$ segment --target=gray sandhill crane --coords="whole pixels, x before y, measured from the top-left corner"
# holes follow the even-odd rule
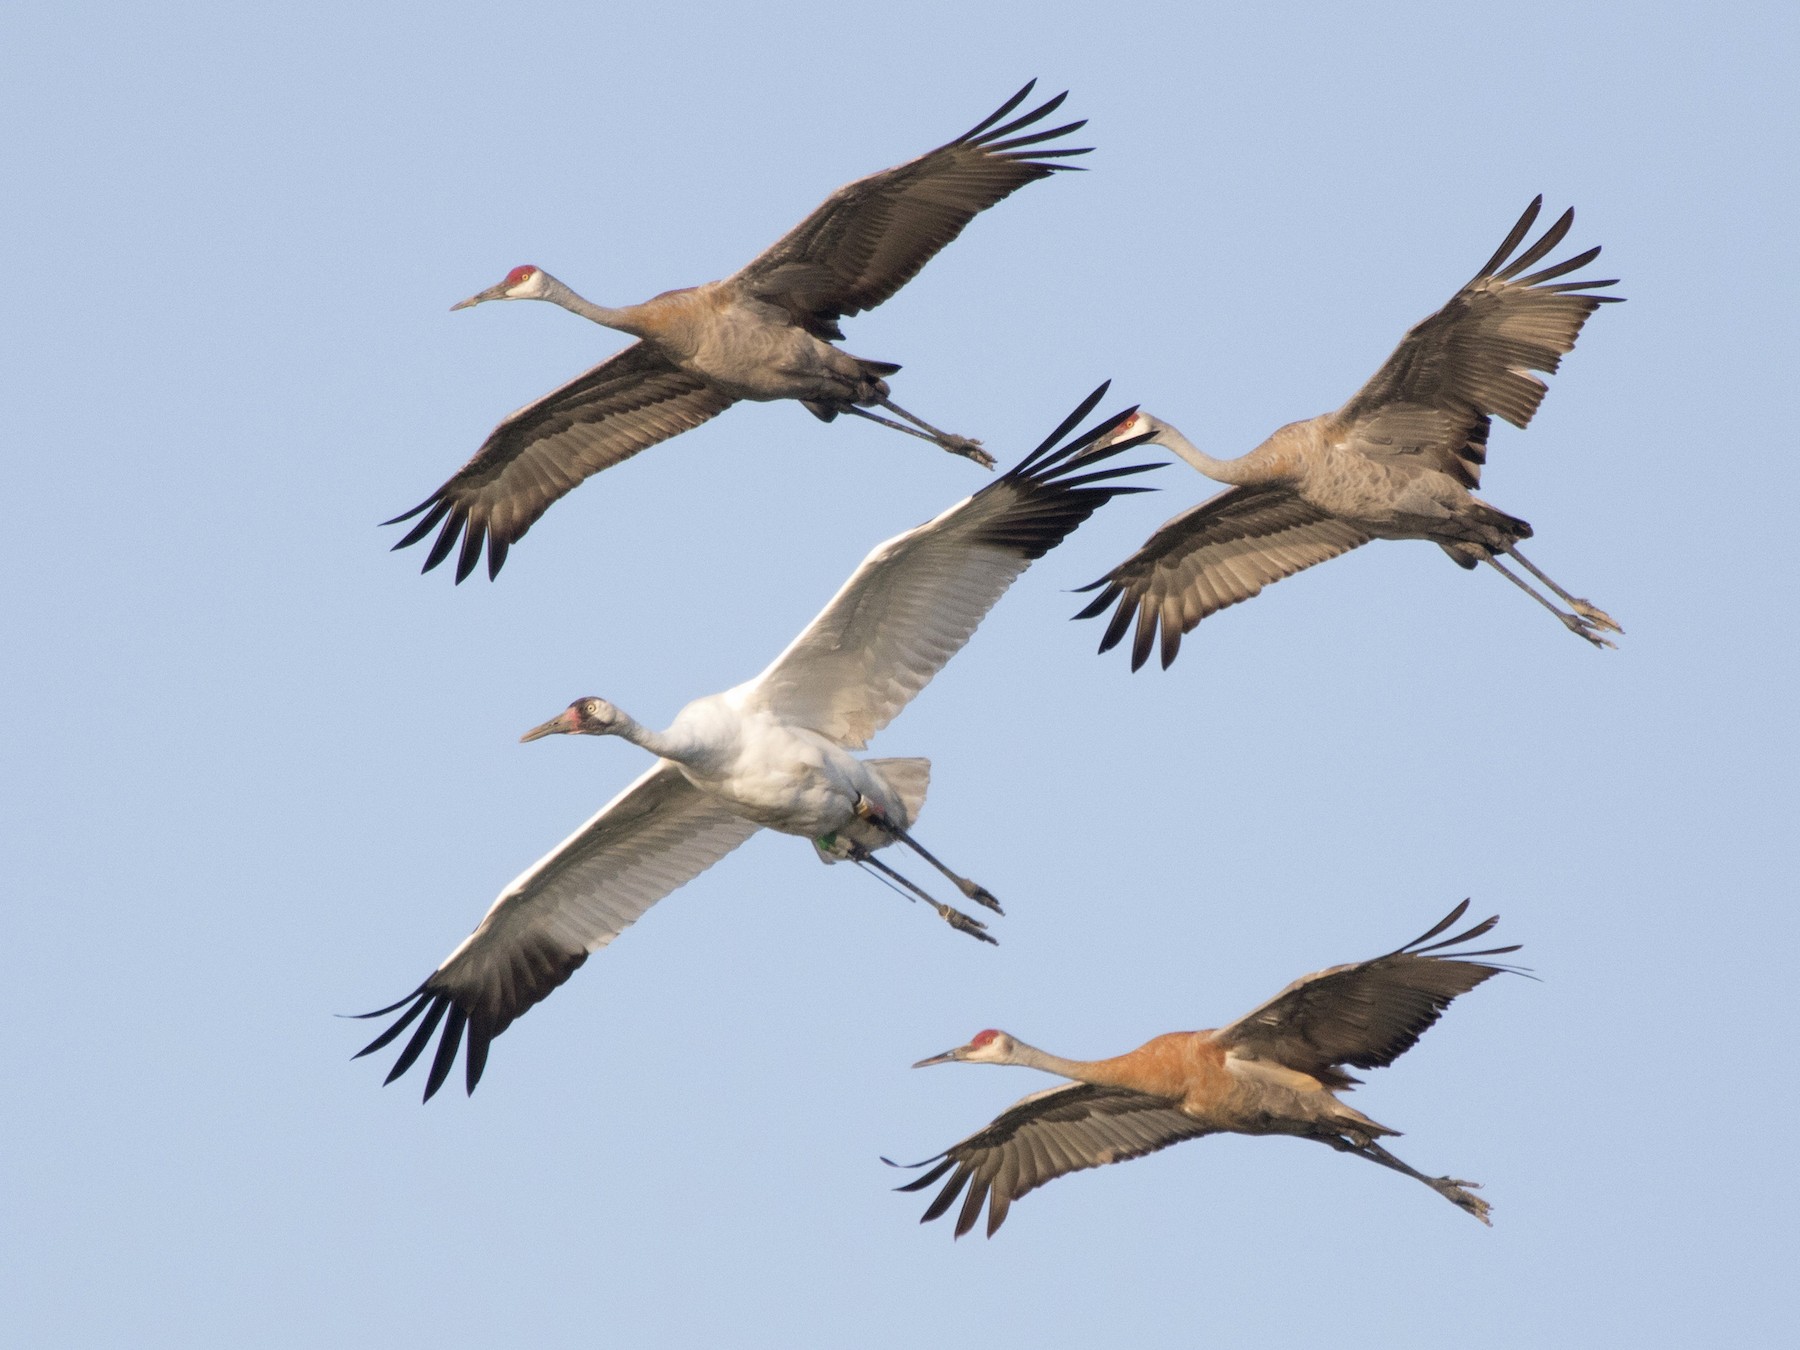
[[[872,854],[892,842],[907,844],[953,881],[965,896],[998,912],[991,894],[943,866],[908,834],[925,798],[930,764],[926,759],[860,759],[853,756],[935,676],[1019,575],[1113,496],[1139,490],[1117,481],[1157,465],[1091,467],[1132,443],[1118,442],[1098,453],[1083,453],[1115,417],[1057,448],[1106,391],[1103,384],[1037,449],[1000,478],[931,521],[878,546],[800,636],[755,680],[686,705],[665,732],[645,728],[600,698],[581,699],[522,739],[564,733],[620,736],[658,756],[657,763],[503,891],[479,925],[412,994],[366,1017],[407,1010],[359,1054],[379,1051],[424,1015],[387,1077],[389,1083],[407,1071],[444,1024],[423,1094],[428,1101],[446,1079],[467,1031],[466,1086],[471,1093],[482,1073],[491,1041],[659,900],[715,863],[763,826],[808,838],[825,861],[852,860],[927,903],[954,927],[990,942],[982,923],[936,900]]]
[[[848,412],[928,440],[990,468],[994,462],[974,440],[942,432],[889,401],[887,380],[900,366],[853,356],[831,344],[844,336],[837,322],[888,300],[977,215],[1028,183],[1073,166],[1053,161],[1087,153],[1089,148],[1044,148],[1086,122],[1032,130],[1064,102],[1065,92],[1011,121],[1004,120],[1029,96],[1034,80],[972,130],[925,155],[841,187],[801,223],[742,270],[721,281],[663,293],[642,304],[613,308],[591,303],[536,266],[517,266],[499,283],[453,306],[456,310],[491,300],[541,299],[640,340],[501,422],[466,465],[421,504],[384,525],[421,517],[393,548],[415,545],[442,522],[422,569],[437,567],[462,538],[455,574],[458,584],[472,572],[486,543],[489,578],[497,576],[509,549],[552,503],[587,477],[715,416],[738,400],[797,399],[824,421]],[[881,406],[902,422],[867,411]]]
[[[1439,311],[1416,325],[1370,381],[1338,411],[1284,426],[1249,454],[1223,461],[1201,451],[1169,424],[1141,413],[1116,431],[1119,436],[1149,435],[1210,478],[1234,485],[1162,525],[1132,557],[1087,589],[1101,592],[1076,618],[1093,618],[1118,602],[1098,649],[1113,648],[1136,616],[1131,667],[1142,667],[1160,627],[1162,666],[1173,663],[1183,635],[1215,611],[1253,597],[1266,585],[1378,538],[1432,540],[1464,569],[1486,562],[1553,612],[1569,629],[1597,646],[1614,646],[1602,633],[1623,631],[1607,613],[1568,592],[1520,554],[1516,543],[1532,536],[1531,526],[1475,497],[1493,415],[1527,427],[1548,387],[1530,371],[1554,372],[1593,310],[1620,297],[1586,294],[1616,280],[1553,282],[1596,259],[1598,247],[1529,275],[1520,276],[1561,242],[1573,222],[1572,208],[1510,263],[1541,209],[1542,197],[1535,198],[1487,264]],[[1567,613],[1497,560],[1507,554],[1567,603]]]
[[[1387,955],[1306,975],[1258,1008],[1223,1029],[1165,1034],[1122,1056],[1086,1062],[1050,1055],[998,1030],[982,1030],[967,1044],[913,1066],[960,1062],[1025,1065],[1077,1081],[1026,1096],[981,1130],[915,1167],[932,1169],[898,1190],[916,1192],[949,1175],[920,1222],[938,1219],[967,1190],[954,1227],[957,1238],[971,1230],[986,1203],[989,1237],[1002,1225],[1013,1201],[1060,1175],[1147,1155],[1179,1141],[1219,1132],[1299,1136],[1377,1163],[1422,1182],[1486,1224],[1490,1205],[1470,1192],[1477,1183],[1425,1175],[1400,1161],[1375,1141],[1396,1132],[1338,1100],[1336,1093],[1359,1083],[1343,1067],[1383,1068],[1413,1046],[1454,998],[1510,967],[1476,960],[1517,951],[1518,945],[1451,951],[1487,933],[1498,920],[1492,916],[1459,935],[1431,942],[1464,917],[1467,899],[1425,934]]]

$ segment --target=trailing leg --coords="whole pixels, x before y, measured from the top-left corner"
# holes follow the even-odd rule
[[[1553,613],[1570,630],[1598,647],[1616,647],[1614,643],[1599,634],[1600,626],[1610,626],[1615,631],[1623,631],[1607,617],[1605,625],[1601,625],[1580,613],[1570,613],[1563,611],[1529,584],[1490,555],[1483,558],[1489,565]],[[1517,553],[1509,548],[1508,553],[1516,557]]]
[[[952,927],[991,945],[998,945],[997,940],[988,934],[983,923],[937,900],[900,873],[883,863],[865,848],[852,844],[848,853],[850,860],[888,879],[905,893],[922,900],[929,905]]]
[[[888,819],[863,797],[857,804],[857,814],[897,841],[909,847],[954,884],[965,897],[998,913],[1004,912],[996,898],[985,888],[954,872],[911,837],[909,833]]]
[[[1533,564],[1514,548],[1510,547],[1506,550],[1511,556],[1567,603],[1580,616],[1587,619],[1596,627],[1620,633],[1624,632],[1621,626],[1604,611],[1585,599],[1571,595],[1540,569]]]
[[[876,400],[877,404],[911,423],[947,451],[967,457],[989,469],[995,468],[996,460],[982,449],[980,441],[950,433],[943,432],[899,406],[883,395]]]
[[[1430,1177],[1411,1167],[1370,1139],[1347,1138],[1341,1135],[1321,1133],[1309,1136],[1339,1151],[1353,1154],[1420,1181],[1484,1223],[1491,1226],[1489,1215],[1491,1207],[1486,1201],[1472,1194],[1470,1190],[1479,1189],[1479,1183],[1445,1177]]]

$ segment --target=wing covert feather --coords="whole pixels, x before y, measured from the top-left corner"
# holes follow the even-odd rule
[[[1494,916],[1447,940],[1424,945],[1462,918],[1470,903],[1466,899],[1429,932],[1393,952],[1365,961],[1336,966],[1301,977],[1251,1013],[1215,1033],[1215,1041],[1237,1055],[1270,1060],[1310,1074],[1333,1089],[1356,1082],[1337,1066],[1385,1067],[1413,1046],[1455,998],[1510,967],[1474,959],[1518,951],[1517,944],[1475,951],[1453,949],[1485,935],[1498,921]]]
[[[1527,276],[1519,274],[1557,246],[1573,224],[1573,209],[1566,211],[1537,241],[1508,263],[1512,251],[1525,239],[1543,204],[1541,195],[1531,203],[1490,261],[1438,311],[1414,326],[1374,376],[1334,416],[1354,440],[1361,425],[1398,406],[1443,414],[1443,423],[1427,448],[1436,467],[1454,474],[1470,488],[1478,487],[1485,451],[1485,426],[1476,444],[1468,445],[1479,420],[1498,415],[1521,429],[1530,422],[1548,389],[1545,381],[1531,372],[1554,373],[1573,347],[1586,320],[1601,304],[1618,302],[1623,298],[1586,293],[1617,284],[1614,279],[1555,282],[1597,258],[1598,247]]]
[[[1142,444],[1142,437],[1121,441],[1096,454],[1082,453],[1119,418],[1103,421],[1064,446],[1055,444],[1091,410],[1108,386],[1102,385],[1038,448],[1000,478],[923,525],[886,541],[873,550],[819,615],[758,678],[736,691],[747,705],[767,708],[789,723],[805,726],[850,749],[861,748],[906,705],[961,647],[1016,578],[1114,496],[1141,490],[1117,482],[1154,465],[1090,467],[1117,452]]]
[[[1085,125],[1081,120],[1050,129],[1030,130],[1062,105],[1066,92],[1010,122],[1001,122],[1031,93],[1033,80],[984,122],[950,142],[912,160],[841,186],[795,228],[731,278],[745,290],[786,308],[819,337],[842,338],[835,321],[881,304],[914,276],[976,216],[1027,183],[1076,166],[1052,162],[1089,152],[1084,148],[1039,148]]]
[[[985,1127],[916,1167],[932,1169],[898,1190],[911,1192],[925,1189],[947,1174],[949,1178],[920,1221],[941,1217],[966,1186],[970,1191],[954,1227],[958,1239],[973,1228],[985,1200],[988,1206],[987,1235],[991,1237],[1003,1222],[1012,1202],[1058,1176],[1146,1155],[1180,1141],[1215,1131],[1184,1113],[1175,1101],[1124,1088],[1070,1082],[1023,1098]]]
[[[422,516],[393,548],[415,545],[442,522],[422,569],[428,572],[441,563],[463,536],[456,572],[458,584],[473,570],[486,540],[489,578],[497,576],[508,550],[555,501],[587,477],[714,417],[736,401],[675,365],[651,346],[638,342],[503,420],[468,462],[418,507],[383,524],[394,524]]]
[[[1230,487],[1164,523],[1137,552],[1102,579],[1081,589],[1101,592],[1074,618],[1093,618],[1116,606],[1098,650],[1107,652],[1121,640],[1135,615],[1137,622],[1131,662],[1134,671],[1146,663],[1160,629],[1162,666],[1167,669],[1178,653],[1182,636],[1216,611],[1253,597],[1266,585],[1360,546],[1373,536],[1308,504],[1284,486]]]
[[[367,1016],[378,1016],[410,1004],[406,1013],[358,1055],[382,1049],[428,1006],[433,1012],[401,1055],[387,1081],[402,1075],[423,1049],[445,1008],[453,1008],[424,1096],[433,1095],[450,1069],[466,1019],[469,1044],[467,1087],[472,1092],[484,1065],[488,1042],[568,979],[592,952],[608,944],[656,902],[705,870],[749,838],[759,827],[693,787],[670,761],[658,761],[566,840],[506,887],[476,928],[411,996]]]

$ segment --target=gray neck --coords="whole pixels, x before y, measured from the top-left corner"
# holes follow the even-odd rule
[[[1080,1081],[1096,1081],[1091,1071],[1093,1066],[1091,1062],[1074,1060],[1054,1055],[1022,1042],[1014,1037],[1014,1052],[1006,1062],[1042,1070]]]
[[[1247,462],[1249,457],[1227,460],[1219,459],[1198,448],[1177,429],[1163,422],[1153,440],[1171,450],[1205,476],[1229,484],[1241,484],[1259,481],[1265,476],[1256,472],[1256,466]]]
[[[559,280],[546,273],[542,273],[546,294],[538,298],[553,303],[597,324],[642,337],[641,326],[634,321],[635,307],[616,309],[600,305],[585,299]]]

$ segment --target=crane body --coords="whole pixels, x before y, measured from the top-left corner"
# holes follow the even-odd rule
[[[424,1093],[428,1100],[446,1079],[467,1036],[466,1085],[471,1093],[481,1077],[491,1041],[662,898],[711,866],[763,827],[806,837],[826,862],[850,861],[879,876],[965,933],[991,943],[983,923],[939,900],[874,855],[892,844],[909,848],[956,885],[961,895],[998,913],[999,905],[986,889],[950,870],[910,835],[930,782],[924,758],[862,758],[856,755],[958,652],[1011,582],[1115,495],[1146,490],[1121,481],[1156,465],[1107,464],[1130,440],[1093,447],[1116,416],[1063,443],[1107,390],[1102,384],[1029,456],[977,493],[872,551],[812,623],[754,680],[688,703],[665,731],[649,729],[601,698],[582,698],[523,736],[528,741],[555,734],[616,735],[657,756],[656,763],[568,838],[504,889],[476,928],[411,995],[365,1016],[401,1015],[359,1053],[378,1051],[413,1028],[386,1081],[404,1074],[439,1034]]]
[[[1358,1082],[1343,1069],[1384,1067],[1412,1046],[1455,997],[1510,967],[1479,960],[1519,950],[1516,945],[1472,951],[1465,945],[1487,933],[1498,920],[1491,917],[1460,934],[1433,942],[1467,913],[1467,899],[1425,934],[1387,955],[1307,975],[1246,1016],[1221,1029],[1164,1034],[1123,1055],[1096,1060],[1069,1059],[1040,1050],[1000,1030],[984,1030],[963,1046],[919,1062],[915,1068],[956,1061],[1033,1067],[1074,1081],[1021,1099],[986,1127],[915,1167],[928,1170],[899,1190],[918,1191],[944,1181],[921,1221],[937,1219],[963,1196],[954,1232],[958,1238],[973,1228],[986,1204],[989,1237],[1001,1226],[1013,1201],[1059,1175],[1142,1156],[1186,1139],[1219,1132],[1300,1137],[1358,1156],[1420,1181],[1485,1223],[1491,1209],[1472,1182],[1424,1175],[1395,1157],[1376,1141],[1396,1133],[1337,1097]]]
[[[422,570],[433,570],[461,543],[454,574],[459,583],[471,573],[486,549],[489,578],[496,577],[510,549],[552,503],[587,477],[712,418],[738,400],[797,400],[825,422],[847,413],[899,430],[991,468],[995,461],[975,440],[940,430],[890,401],[887,379],[899,365],[855,356],[833,345],[845,337],[837,321],[883,303],[979,214],[1027,183],[1076,166],[1059,162],[1088,150],[1048,144],[1084,126],[1082,120],[1046,129],[1039,125],[1067,98],[1064,93],[1009,121],[1035,81],[964,135],[918,158],[843,186],[789,233],[730,278],[663,293],[641,304],[612,307],[589,301],[536,265],[515,266],[500,282],[452,306],[455,310],[499,300],[544,300],[639,341],[501,422],[467,463],[419,506],[383,524],[415,522],[394,548],[411,547],[437,529]]]
[[[1163,524],[1131,558],[1083,590],[1100,592],[1076,617],[1092,618],[1114,608],[1099,649],[1107,652],[1136,624],[1130,664],[1140,669],[1158,640],[1163,667],[1173,663],[1183,636],[1209,614],[1257,595],[1264,586],[1379,538],[1430,540],[1465,570],[1487,564],[1548,609],[1571,631],[1599,648],[1615,645],[1604,634],[1623,631],[1610,614],[1565,590],[1521,554],[1516,546],[1533,535],[1530,524],[1477,497],[1493,416],[1527,427],[1548,388],[1532,371],[1554,372],[1594,309],[1621,298],[1587,293],[1616,283],[1611,280],[1557,281],[1597,258],[1598,247],[1521,277],[1561,242],[1574,221],[1571,209],[1515,258],[1541,208],[1541,197],[1529,206],[1494,256],[1443,308],[1414,327],[1380,370],[1342,409],[1286,425],[1244,456],[1222,460],[1201,449],[1170,424],[1137,412],[1113,433],[1121,437],[1147,436],[1228,489]],[[1564,602],[1561,608],[1501,562],[1514,560]]]

